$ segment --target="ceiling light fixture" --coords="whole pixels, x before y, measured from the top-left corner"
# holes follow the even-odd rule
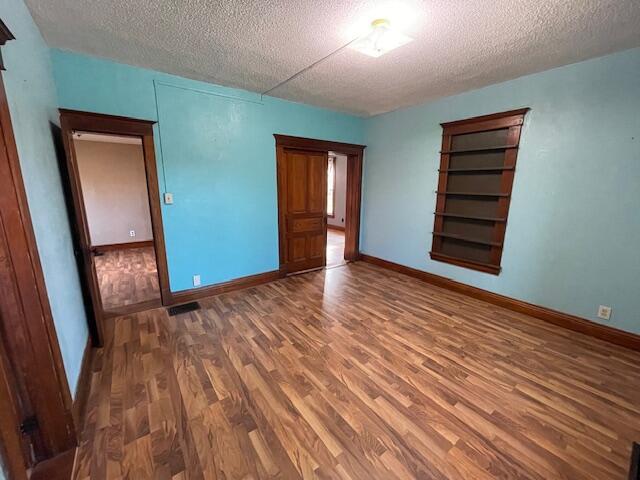
[[[371,30],[366,34],[351,44],[351,48],[372,57],[378,57],[394,49],[411,42],[413,39],[401,33],[391,29],[389,20],[384,19],[376,19],[371,24]]]

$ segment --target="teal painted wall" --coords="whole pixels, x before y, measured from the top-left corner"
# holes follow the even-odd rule
[[[162,205],[171,289],[177,291],[192,288],[192,275],[201,274],[202,286],[278,269],[277,195],[274,133],[354,143],[362,143],[365,122],[361,118],[268,97],[261,100],[259,95],[62,51],[56,50],[51,52],[60,107],[156,120],[155,140],[161,191],[174,193],[174,205]]]
[[[87,326],[76,266],[73,254],[69,225],[64,203],[59,172],[49,122],[57,123],[57,104],[49,51],[22,0],[0,0],[0,16],[17,39],[3,46],[3,56],[7,70],[3,74],[21,166],[38,248],[53,316],[71,392],[75,392],[83,352],[88,336]]]
[[[361,244],[363,252],[505,295],[586,318],[640,334],[640,48],[552,70],[414,107],[374,117],[366,121],[365,143],[367,147],[364,182],[364,206]],[[429,260],[442,129],[439,123],[514,109],[530,106],[523,131],[506,235],[501,275],[495,276]],[[595,314],[599,304],[613,306],[613,314],[609,323],[598,320]]]

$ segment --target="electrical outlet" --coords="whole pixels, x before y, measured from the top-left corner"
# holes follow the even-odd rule
[[[609,320],[611,315],[612,310],[613,309],[609,306],[600,305],[597,314],[598,318],[605,320]]]
[[[129,232],[129,236],[131,237],[135,237],[136,235],[136,234],[135,230],[130,230]]]
[[[194,275],[193,278],[193,286],[196,287],[201,285],[201,279],[200,275]]]
[[[167,192],[165,193],[164,194],[164,203],[168,205],[173,204],[174,200],[173,199],[173,194],[168,192]]]

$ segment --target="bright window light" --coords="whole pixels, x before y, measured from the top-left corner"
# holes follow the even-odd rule
[[[379,19],[372,22],[370,32],[359,39],[352,44],[351,48],[372,57],[378,57],[394,49],[411,42],[413,39],[405,35],[390,28],[390,21],[383,19]]]

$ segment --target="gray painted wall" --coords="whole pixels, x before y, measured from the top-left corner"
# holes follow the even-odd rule
[[[344,227],[345,223],[346,205],[346,186],[347,164],[347,157],[343,155],[336,155],[336,171],[335,214],[334,218],[328,218],[328,225],[335,225]]]
[[[147,190],[143,152],[141,145],[92,141],[76,140],[74,141],[92,245],[96,246],[149,240],[153,239]],[[131,230],[136,232],[135,238],[128,235]]]

